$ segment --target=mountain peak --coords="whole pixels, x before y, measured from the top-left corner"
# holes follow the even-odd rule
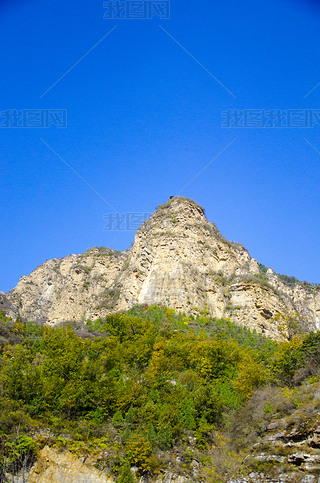
[[[170,198],[167,202],[157,207],[155,212],[152,216],[157,218],[161,218],[168,217],[174,218],[178,221],[184,221],[185,219],[189,219],[189,221],[201,222],[202,221],[207,221],[204,208],[198,204],[193,200],[186,197],[175,196]]]
[[[180,210],[184,210],[192,212],[194,214],[198,213],[204,216],[205,210],[203,207],[190,198],[178,196],[172,196],[168,201],[161,205],[156,208],[156,211],[168,210],[169,211],[176,212]]]
[[[165,234],[185,235],[188,228],[192,228],[199,227],[205,224],[212,226],[212,230],[217,231],[216,227],[207,221],[204,208],[189,198],[176,196],[177,197],[172,197],[165,203],[156,207],[155,212],[151,215],[150,219],[141,226],[137,232],[136,239],[143,233],[148,233],[149,237],[154,235]]]

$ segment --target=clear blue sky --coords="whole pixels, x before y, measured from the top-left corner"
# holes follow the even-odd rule
[[[112,211],[108,203],[120,212],[151,212],[171,195],[178,194],[192,198],[205,207],[209,221],[214,221],[226,238],[243,243],[256,259],[280,272],[313,282],[320,282],[319,221],[320,142],[320,124],[310,128],[241,129],[221,127],[221,111],[233,109],[320,109],[320,86],[305,97],[320,81],[320,7],[318,2],[291,0],[245,1],[225,0],[194,2],[172,0],[170,19],[103,19],[105,12],[102,0],[0,1],[1,111],[12,109],[66,109],[68,113],[68,128],[0,128],[1,162],[1,212],[0,289],[5,292],[15,286],[21,276],[29,273],[45,260],[82,252],[93,246],[106,246],[120,250],[128,248],[134,237],[133,231],[105,231],[103,216]],[[114,30],[99,43],[102,38],[115,26]],[[84,179],[76,175],[70,166]]]

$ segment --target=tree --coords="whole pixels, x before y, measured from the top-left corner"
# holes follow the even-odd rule
[[[299,316],[297,312],[287,312],[283,313],[279,313],[275,315],[272,319],[272,321],[277,322],[279,332],[286,338],[290,341],[296,336],[306,333],[307,324],[306,321],[302,320]]]
[[[131,471],[129,463],[126,461],[122,468],[122,470],[118,479],[117,478],[117,483],[134,483],[135,481],[135,479]]]

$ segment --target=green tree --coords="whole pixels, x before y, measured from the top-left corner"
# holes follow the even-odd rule
[[[196,423],[195,418],[196,412],[194,402],[192,398],[188,398],[188,399],[183,400],[180,406],[180,410],[182,413],[183,428],[190,430],[194,430],[196,426]]]
[[[126,461],[122,468],[119,478],[117,479],[117,483],[133,483],[136,481],[131,471],[129,463]]]
[[[124,424],[124,420],[122,415],[120,411],[118,410],[114,415],[112,419],[112,424],[117,428],[119,428],[123,426]]]

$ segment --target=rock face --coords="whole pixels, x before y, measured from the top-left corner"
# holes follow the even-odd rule
[[[238,480],[238,483],[252,482],[297,482],[305,483],[309,482],[319,483],[320,479],[320,429],[319,404],[320,398],[319,381],[311,383],[305,382],[291,391],[272,387],[264,390],[264,397],[257,398],[251,402],[251,424],[254,420],[257,433],[255,441],[245,459],[249,465],[253,463],[263,465],[271,470],[273,475],[278,474],[279,478],[266,477],[260,478],[260,474],[252,472],[251,477]],[[271,409],[271,413],[267,414],[263,408],[268,404]],[[295,400],[300,402],[297,405],[293,404]]]
[[[117,308],[120,289],[118,278],[128,258],[128,252],[118,252],[104,248],[93,248],[80,255],[71,255],[61,259],[55,259],[45,262],[29,275],[21,278],[16,288],[7,294],[8,299],[16,306],[22,319],[42,323],[57,323],[61,321],[77,321],[90,318],[95,319],[108,313]]]
[[[8,299],[3,292],[0,291],[0,312],[4,312],[7,316],[13,318],[11,319],[15,319],[19,316],[18,312],[17,307],[14,306]]]
[[[32,468],[29,476],[26,481],[30,483],[106,483],[111,483],[115,480],[108,477],[93,467],[85,465],[76,456],[69,452],[60,453],[46,446],[40,452],[37,462]]]
[[[94,467],[94,461],[87,462],[85,457],[80,458],[68,451],[64,451],[60,452],[54,448],[50,448],[49,446],[45,446],[38,454],[37,462],[28,470],[21,472],[18,476],[12,477],[8,474],[6,475],[8,479],[6,481],[14,483],[90,483],[115,483],[119,479],[98,470]],[[189,478],[173,474],[174,473],[166,472],[157,479],[147,480],[143,477],[139,478],[139,483],[143,483],[147,481],[152,481],[155,483],[192,483]]]
[[[294,314],[312,330],[316,329],[320,306],[320,294],[305,284],[299,283],[288,285],[270,269],[265,274],[260,271],[258,263],[241,244],[230,242],[223,237],[213,223],[209,223],[201,207],[187,198],[175,197],[157,209],[150,219],[138,229],[131,250],[120,252],[105,248],[93,248],[80,255],[71,255],[62,259],[54,259],[44,263],[29,275],[22,277],[17,286],[6,295],[9,302],[16,307],[22,319],[52,324],[67,321],[95,319],[116,310],[125,310],[136,304],[162,304],[189,313],[203,311],[215,317],[228,317],[236,323],[275,338],[282,337],[287,322]]]

